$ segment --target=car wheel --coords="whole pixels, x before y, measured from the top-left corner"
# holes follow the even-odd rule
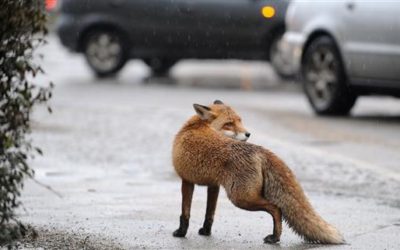
[[[107,77],[116,74],[126,64],[127,58],[128,50],[123,39],[120,34],[116,32],[105,30],[95,30],[89,32],[85,37],[83,46],[86,59],[90,67],[91,67],[98,77]]]
[[[317,114],[326,115],[347,115],[355,103],[357,97],[348,87],[344,68],[339,51],[334,41],[330,37],[324,36],[323,37],[319,37],[312,41],[306,49],[302,61],[302,70],[303,87],[306,95],[312,107]]]
[[[270,47],[269,55],[270,59],[270,62],[278,76],[284,79],[292,79],[295,75],[293,68],[290,63],[283,55],[281,51],[282,51],[280,47],[283,34],[282,32],[275,35],[275,36],[272,41]]]
[[[164,76],[168,75],[170,69],[176,62],[176,60],[169,59],[153,58],[146,58],[148,59],[144,59],[144,61],[151,69],[154,76]]]

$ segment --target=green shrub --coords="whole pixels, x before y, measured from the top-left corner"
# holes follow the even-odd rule
[[[0,128],[0,245],[11,241],[23,235],[27,229],[16,219],[15,210],[20,204],[19,198],[25,177],[33,177],[34,171],[28,166],[28,160],[36,153],[42,154],[40,149],[34,147],[31,141],[27,136],[30,132],[30,117],[33,107],[40,103],[46,102],[51,96],[51,87],[39,87],[33,83],[34,76],[43,72],[41,68],[33,62],[33,53],[36,48],[44,43],[44,37],[46,33],[45,25],[46,17],[43,6],[43,1],[36,0],[8,0],[0,2]]]

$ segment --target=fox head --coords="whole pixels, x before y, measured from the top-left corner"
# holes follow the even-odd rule
[[[201,105],[197,104],[192,104],[196,112],[201,119],[208,122],[211,128],[225,136],[238,140],[242,141],[246,141],[250,137],[250,133],[245,129],[243,125],[240,117],[231,107],[226,105],[220,100],[216,100],[212,105],[208,106]]]

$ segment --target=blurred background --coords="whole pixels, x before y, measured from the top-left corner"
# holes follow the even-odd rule
[[[316,209],[328,221],[337,226],[354,249],[396,249],[400,243],[398,236],[400,223],[400,101],[400,22],[396,14],[400,11],[400,2],[348,0],[336,1],[223,0],[45,0],[49,18],[47,44],[39,49],[37,59],[46,73],[34,80],[40,84],[52,81],[55,85],[51,102],[52,115],[41,109],[36,109],[33,118],[33,138],[46,154],[33,160],[36,179],[52,187],[58,195],[30,181],[25,189],[23,199],[26,210],[21,211],[23,220],[40,228],[43,232],[38,245],[57,248],[66,244],[72,248],[93,247],[97,249],[133,248],[168,249],[220,249],[265,248],[261,240],[272,228],[272,221],[267,214],[246,212],[235,208],[222,193],[219,200],[212,237],[207,239],[196,234],[205,212],[206,189],[200,186],[194,194],[191,224],[186,240],[173,238],[171,233],[177,228],[180,212],[180,181],[173,171],[171,160],[171,148],[174,135],[193,113],[192,103],[209,105],[217,98],[232,106],[242,117],[245,126],[252,134],[249,142],[267,147],[283,158],[295,173]],[[272,248],[305,249],[309,247],[286,227],[280,245]]]

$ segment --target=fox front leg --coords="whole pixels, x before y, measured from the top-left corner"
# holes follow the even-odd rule
[[[219,193],[219,186],[209,186],[208,188],[207,203],[206,213],[204,222],[203,227],[199,230],[199,234],[202,235],[207,236],[211,235],[211,229],[213,222],[214,215],[216,207],[218,197]]]
[[[175,231],[173,232],[173,236],[176,237],[185,237],[186,234],[188,229],[190,216],[191,205],[193,192],[194,190],[194,184],[188,182],[184,180],[182,180],[181,192],[182,194],[182,210],[180,218],[180,223],[179,228]]]

